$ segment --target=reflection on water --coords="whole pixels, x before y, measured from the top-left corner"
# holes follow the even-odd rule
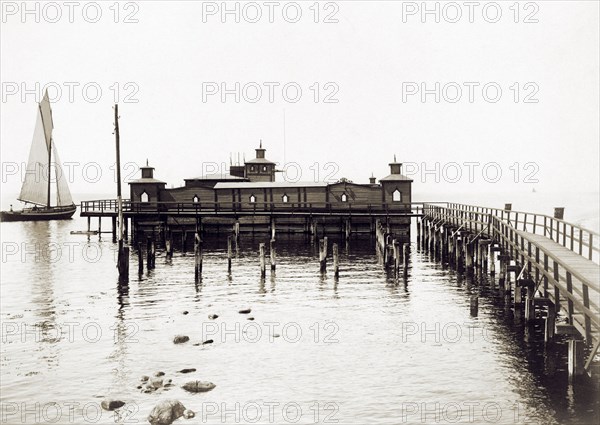
[[[1,310],[3,337],[1,361],[2,403],[76,404],[75,423],[91,413],[82,406],[113,396],[135,407],[132,414],[141,423],[158,400],[174,398],[198,413],[198,423],[250,422],[250,411],[223,416],[223,410],[256,403],[263,407],[261,423],[287,423],[281,408],[292,403],[302,410],[297,423],[323,423],[328,414],[341,423],[598,423],[598,391],[587,384],[568,384],[565,341],[545,345],[541,325],[524,326],[487,276],[464,277],[413,248],[407,278],[397,279],[381,270],[371,237],[354,238],[347,244],[330,235],[330,242],[340,244],[340,279],[319,272],[317,244],[303,236],[278,235],[277,270],[261,280],[257,254],[259,242],[267,242],[268,235],[243,236],[237,249],[231,273],[227,272],[226,241],[205,237],[202,282],[194,283],[193,255],[177,253],[171,261],[159,250],[155,269],[137,277],[136,255],[131,256],[129,285],[118,284],[115,251],[112,242],[68,234],[86,225],[79,219],[65,223],[2,223],[3,255]],[[177,385],[144,395],[138,388],[140,376],[162,371]],[[213,381],[218,386],[207,394],[188,394],[179,386],[194,379]],[[55,252],[48,258],[21,244],[53,245]],[[470,314],[470,298],[479,296],[477,315]],[[189,335],[189,343],[173,345],[174,335]],[[279,402],[271,422],[266,406]],[[97,423],[115,423],[105,412]],[[198,369],[187,376],[177,372],[184,368]],[[65,413],[58,423],[73,423]],[[247,316],[237,312],[242,308],[253,309]],[[18,253],[4,247],[17,243]],[[40,331],[30,332],[35,324],[43,324]],[[210,314],[219,314],[216,320],[207,319]],[[25,422],[36,422],[32,414]]]

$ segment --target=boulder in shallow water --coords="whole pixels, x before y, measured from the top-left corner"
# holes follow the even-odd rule
[[[211,339],[209,339],[205,341],[202,344],[202,345],[211,344],[215,341]]]
[[[184,389],[189,392],[195,393],[202,392],[206,392],[211,390],[215,388],[217,386],[211,382],[205,381],[191,381],[186,383],[181,387]]]
[[[148,381],[147,385],[156,389],[157,389],[163,386],[163,379],[161,378],[152,378],[152,379]]]
[[[160,377],[165,375],[165,373],[161,371],[156,371],[158,372],[155,372],[154,376],[156,377]]]
[[[214,320],[218,318],[219,316],[216,314],[211,314],[207,317],[211,320]]]
[[[183,417],[186,419],[194,418],[196,413],[189,409],[186,409],[183,414]]]
[[[190,338],[188,336],[184,335],[178,335],[174,337],[173,343],[175,344],[179,344],[187,342]]]
[[[143,375],[140,379],[141,382],[145,382],[149,380],[149,376],[144,375],[144,377]]]
[[[181,370],[180,369],[179,373],[185,373],[183,374],[195,372],[198,369],[194,368],[185,368]]]
[[[153,408],[147,419],[153,425],[169,425],[182,416],[186,410],[185,406],[177,400],[163,400]]]
[[[245,308],[247,309],[243,309],[239,310],[239,314],[247,314],[251,313],[251,308]]]
[[[125,402],[118,400],[106,399],[101,402],[101,407],[105,410],[112,411],[121,407],[125,405]]]

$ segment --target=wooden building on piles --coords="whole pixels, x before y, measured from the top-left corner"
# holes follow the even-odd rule
[[[410,225],[412,192],[412,180],[402,174],[402,164],[394,159],[390,165],[390,174],[377,182],[372,176],[367,183],[361,184],[342,179],[334,183],[318,182],[296,182],[276,181],[276,163],[267,159],[261,142],[255,158],[238,165],[231,165],[227,174],[214,174],[185,179],[184,187],[168,188],[166,182],[155,178],[154,168],[148,165],[141,167],[141,178],[130,182],[130,199],[124,202],[125,219],[131,220],[132,234],[151,231],[155,236],[173,232],[193,233],[198,225],[202,232],[225,232],[237,227],[240,232],[252,232],[271,231],[275,227],[278,232],[304,232],[314,234],[325,234],[334,232],[365,233],[374,233],[377,220],[385,225],[400,238],[408,240]],[[102,201],[88,201],[82,203],[82,216],[101,216],[96,212],[110,210],[110,205],[102,205]]]

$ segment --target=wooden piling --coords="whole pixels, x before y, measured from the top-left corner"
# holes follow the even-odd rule
[[[231,272],[232,266],[232,237],[230,234],[227,238],[227,256],[228,272]]]
[[[271,271],[275,272],[276,268],[276,254],[275,239],[271,239],[270,242],[270,257]]]
[[[111,217],[112,231],[112,242],[115,243],[117,242],[117,217],[115,216],[116,217]]]
[[[349,240],[350,239],[351,231],[351,223],[349,219],[346,219],[345,222],[345,240]]]
[[[260,242],[259,247],[259,261],[261,273],[261,277],[263,278],[266,276],[266,272],[265,251],[265,244]]]
[[[202,243],[201,238],[199,232],[196,232],[195,235],[194,251],[195,267],[194,266],[195,274],[195,281],[197,282],[201,279],[202,271]]]
[[[544,338],[545,342],[551,342],[554,338],[555,333],[556,315],[554,305],[549,305],[547,311],[547,315],[545,319]]]
[[[271,218],[270,224],[271,236],[271,240],[274,241],[276,236],[276,223],[274,218]]]
[[[320,271],[325,273],[326,269],[327,246],[327,237],[325,237],[320,241],[319,248],[319,253]]]
[[[233,226],[233,231],[236,241],[239,241],[240,233],[240,224],[238,220],[237,219]]]
[[[400,242],[394,239],[393,242],[393,250],[394,268],[393,272],[395,277],[399,276],[401,257],[400,246]]]
[[[165,241],[165,248],[166,258],[167,260],[171,260],[173,256],[173,244],[172,239],[170,233],[169,235]]]
[[[525,309],[525,321],[531,321],[535,319],[534,295],[534,288],[532,282],[526,286]]]
[[[584,341],[572,339],[568,341],[568,368],[569,378],[572,378],[584,374]]]
[[[333,261],[334,277],[337,278],[339,277],[339,259],[338,244],[334,243],[332,247],[333,257]]]
[[[87,218],[87,232],[90,233],[91,231],[91,218],[89,215]]]
[[[137,245],[138,265],[138,274],[141,275],[143,274],[144,267],[143,252],[142,248],[142,244],[140,241]]]
[[[408,243],[404,243],[403,246],[403,274],[406,279],[408,272],[408,266],[410,255],[410,244]]]
[[[146,250],[147,248],[147,266],[148,270],[156,268],[155,267],[155,244],[154,240],[149,237],[148,236]]]
[[[128,219],[125,217],[123,217],[123,237],[125,241],[128,241],[129,237],[128,236],[129,230]]]
[[[470,298],[470,315],[473,317],[477,317],[478,315],[478,296],[476,295],[472,295]]]

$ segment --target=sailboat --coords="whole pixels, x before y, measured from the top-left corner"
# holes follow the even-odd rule
[[[38,106],[36,123],[24,180],[18,200],[32,206],[16,211],[11,210],[0,212],[0,221],[40,221],[70,219],[76,211],[62,166],[58,156],[56,145],[52,137],[53,126],[52,113],[47,91]],[[51,193],[53,184],[56,186],[56,203],[52,205]]]

